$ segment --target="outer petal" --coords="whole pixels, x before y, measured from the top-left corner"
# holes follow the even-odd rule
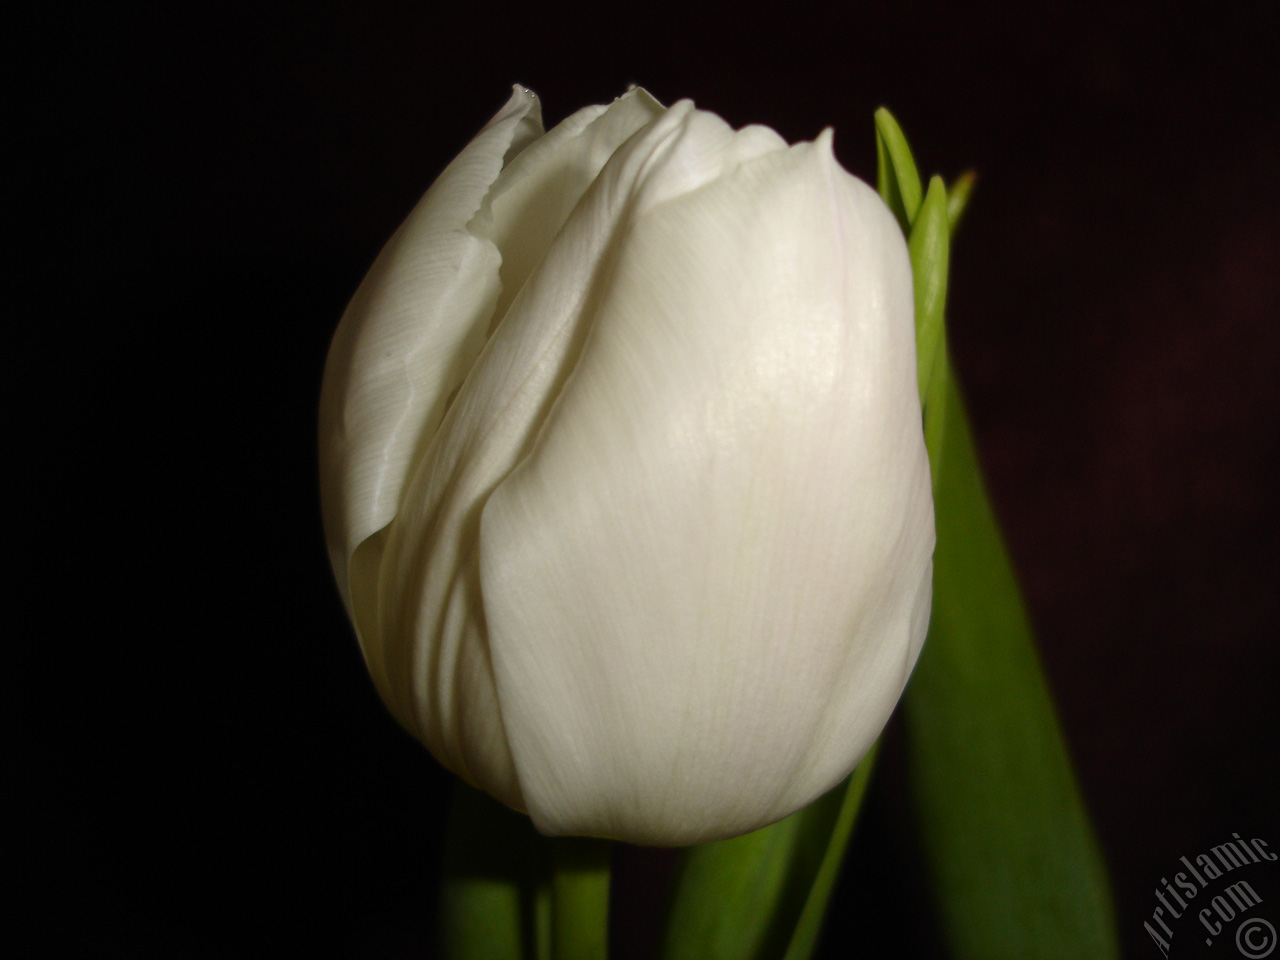
[[[480,583],[502,711],[526,806],[543,832],[593,834],[655,844],[686,844],[737,834],[777,820],[818,796],[848,772],[879,733],[904,685],[927,628],[933,534],[932,507],[916,392],[911,280],[906,248],[891,215],[870,189],[838,168],[824,140],[747,161],[694,190],[667,189],[689,169],[674,163],[657,166],[640,194],[649,195],[586,310],[592,326],[571,374],[526,456],[487,499],[480,530]]]
[[[320,408],[320,465],[323,519],[333,567],[345,603],[362,635],[369,627],[351,604],[350,563],[357,548],[389,523],[395,515],[412,464],[434,432],[449,394],[459,385],[482,346],[498,294],[499,254],[492,244],[465,231],[506,162],[542,132],[541,111],[536,96],[517,85],[508,102],[439,177],[384,248],[349,304],[332,342],[326,366]]]
[[[383,664],[391,708],[446,766],[514,807],[523,803],[510,755],[490,663],[475,551],[480,510],[490,490],[522,455],[564,375],[565,357],[577,349],[583,302],[593,297],[597,271],[627,211],[628,183],[634,182],[650,151],[661,148],[664,136],[651,131],[672,126],[661,106],[639,90],[608,107],[577,114],[536,143],[495,183],[488,202],[473,224],[475,233],[493,237],[503,251],[504,305],[511,289],[519,292],[459,392],[429,449],[424,452],[404,493],[402,509],[388,530],[378,588],[381,640],[376,650],[366,641],[366,654]],[[556,238],[551,250],[538,248]],[[577,208],[572,224],[563,222]]]

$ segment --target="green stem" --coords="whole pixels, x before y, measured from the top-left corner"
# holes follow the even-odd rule
[[[438,916],[438,955],[446,960],[529,960],[533,955],[533,909],[546,872],[540,848],[545,841],[532,829],[529,819],[457,780],[446,834]]]
[[[807,960],[813,953],[855,823],[871,777],[879,747],[878,740],[855,769],[844,791],[839,811],[820,865],[798,921],[784,960]]]
[[[551,927],[553,960],[606,960],[608,939],[608,905],[612,846],[609,841],[590,838],[557,838],[552,842],[554,867],[552,882]]]

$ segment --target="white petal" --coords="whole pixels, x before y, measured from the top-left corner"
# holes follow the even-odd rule
[[[320,458],[322,502],[326,535],[340,591],[361,633],[368,618],[352,610],[349,565],[356,549],[389,523],[396,513],[411,464],[434,432],[448,395],[459,385],[481,347],[498,294],[498,255],[492,244],[465,231],[504,164],[542,132],[540,105],[532,92],[516,86],[509,101],[440,176],[385,247],[354,296],[339,325],[326,364],[320,412]]]
[[[481,213],[471,225],[472,232],[491,238],[501,252],[503,292],[494,316],[501,320],[532,270],[539,264],[562,226],[618,147],[632,135],[661,116],[666,109],[641,88],[635,88],[609,105],[584,108],[553,128],[508,166],[495,184]]]
[[[529,148],[521,166],[494,186],[492,200],[472,226],[513,254],[502,270],[509,290],[521,285],[511,308],[495,330],[404,492],[403,505],[388,533],[378,589],[382,648],[374,654],[385,662],[390,687],[384,692],[397,714],[451,770],[515,807],[523,804],[503,729],[489,657],[475,554],[480,510],[491,489],[523,454],[577,350],[582,330],[582,303],[592,295],[597,267],[615,239],[642,158],[660,145],[670,122],[653,99],[641,92],[585,117],[580,113]],[[539,242],[516,235],[513,224],[554,244],[544,257],[536,255]],[[520,273],[533,267],[529,260],[539,261],[527,282],[520,284]],[[539,207],[544,189],[554,199]],[[570,224],[561,225],[572,209],[578,211]]]
[[[513,455],[529,451],[487,500],[480,529],[480,580],[502,715],[527,807],[543,832],[611,836],[643,843],[686,844],[741,833],[791,813],[839,781],[870,746],[896,701],[924,638],[933,536],[932,505],[915,388],[911,282],[906,249],[891,216],[871,190],[839,169],[826,142],[760,154],[709,180],[692,164],[663,163],[638,193],[650,200],[608,262],[608,279],[564,306],[592,318],[576,364],[536,438],[522,435],[488,477],[504,475]],[[544,366],[524,360],[537,399],[517,401],[526,410],[541,404],[565,360],[557,348]],[[470,421],[472,431],[509,415],[511,399]]]

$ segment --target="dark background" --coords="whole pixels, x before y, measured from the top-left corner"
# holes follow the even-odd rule
[[[1086,797],[1113,874],[1119,923],[1131,957],[1157,955],[1143,930],[1157,881],[1177,862],[1239,833],[1277,845],[1277,511],[1280,339],[1280,122],[1269,59],[1280,37],[1274,3],[1206,4],[1192,15],[1152,2],[1030,4],[998,0],[982,4],[742,4],[563,8],[541,4],[273,3],[164,10],[132,6],[43,35],[50,62],[31,73],[36,135],[62,185],[32,236],[61,259],[38,289],[47,321],[27,362],[72,442],[40,445],[57,508],[34,519],[62,534],[47,576],[83,585],[43,601],[48,676],[31,683],[61,744],[37,777],[55,814],[28,890],[59,917],[44,930],[51,947],[83,936],[161,956],[426,957],[446,776],[385,714],[368,681],[326,568],[315,479],[315,405],[328,338],[365,268],[431,180],[521,82],[541,94],[548,124],[639,82],[666,103],[687,96],[735,124],[768,123],[793,142],[833,125],[842,163],[874,179],[873,109],[888,104],[905,127],[925,171],[980,174],[955,255],[949,322],[956,364]],[[891,749],[865,814],[823,955],[843,958],[868,939],[888,956],[941,956],[933,913],[910,836],[905,785]]]

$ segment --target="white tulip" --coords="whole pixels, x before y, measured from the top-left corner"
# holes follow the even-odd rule
[[[930,608],[934,519],[916,383],[911,267],[901,231],[875,192],[834,160],[830,131],[793,147],[761,125],[737,130],[685,100],[665,109],[642,89],[580,111],[544,134],[537,97],[517,86],[509,102],[446,169],[385,247],[340,322],[326,367],[321,408],[321,470],[325,530],[337,581],[377,688],[394,715],[450,770],[530,817],[542,833],[591,835],[670,846],[746,833],[801,808],[846,777],[886,724],[923,644]]]

